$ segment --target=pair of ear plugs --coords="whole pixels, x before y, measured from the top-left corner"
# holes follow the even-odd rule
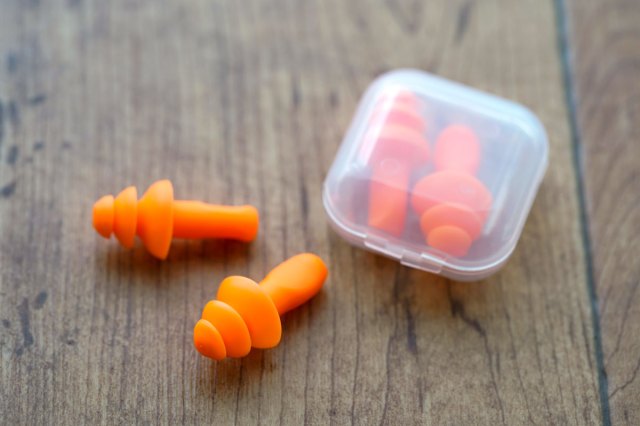
[[[264,349],[276,346],[280,342],[282,329],[280,316],[306,302],[320,291],[328,272],[325,264],[318,256],[308,253],[303,253],[286,260],[270,272],[259,284],[245,277],[235,276],[226,278],[219,287],[216,299],[208,303],[194,329],[194,345],[202,355],[218,360],[228,357],[242,357],[248,354],[252,347]],[[256,238],[259,224],[258,210],[252,206],[225,206],[208,204],[198,201],[182,201],[174,199],[172,184],[167,179],[153,183],[138,201],[136,187],[128,187],[115,197],[108,195],[99,199],[93,206],[93,226],[102,237],[109,238],[113,233],[123,246],[131,248],[137,235],[151,254],[160,259],[167,258],[172,238],[196,239],[209,238],[226,238],[249,242]]]
[[[430,146],[425,136],[427,124],[422,113],[422,104],[418,97],[408,92],[403,92],[392,98],[382,98],[372,116],[371,136],[374,146],[369,163],[372,173],[369,195],[368,225],[398,237],[404,232],[408,203],[420,218],[420,227],[428,245],[451,256],[458,257],[466,256],[473,242],[479,238],[492,205],[492,194],[476,176],[480,163],[481,149],[478,137],[468,126],[454,124],[443,129],[438,135],[434,146],[433,161],[433,172],[422,177],[410,188],[410,176],[425,166],[431,158]]]

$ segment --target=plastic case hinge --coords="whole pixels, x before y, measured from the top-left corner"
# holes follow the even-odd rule
[[[402,250],[393,247],[388,244],[387,240],[373,237],[369,235],[364,240],[364,245],[371,250],[375,252],[380,253],[387,256],[397,260],[400,260],[402,256]]]
[[[434,262],[433,260],[424,256],[419,256],[414,253],[410,252],[404,252],[401,258],[401,263],[406,266],[422,270],[433,273],[438,274],[442,271],[442,264]]]

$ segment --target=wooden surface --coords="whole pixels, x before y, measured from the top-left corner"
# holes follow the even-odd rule
[[[640,423],[637,392],[640,349],[638,277],[638,6],[631,0],[616,0],[613,12],[602,1],[538,1],[295,1],[161,1],[7,0],[0,2],[0,422],[6,424],[235,424],[375,424],[561,424]],[[453,283],[349,246],[329,228],[321,203],[321,185],[362,92],[377,74],[397,67],[418,67],[526,104],[541,118],[550,136],[550,166],[514,256],[502,271],[481,283]],[[281,346],[217,364],[197,355],[192,345],[192,327],[224,276],[237,273],[258,279],[279,261],[302,250],[316,252],[329,263],[330,277],[322,294],[285,318]],[[97,197],[133,183],[142,188],[163,176],[173,180],[178,196],[227,203],[253,203],[262,211],[260,238],[250,245],[228,242],[176,242],[166,263],[154,260],[140,248],[128,252],[99,238],[91,228],[90,206]]]
[[[640,424],[640,292],[638,288],[640,284],[640,131],[640,2],[629,0],[604,1],[600,0],[572,0],[569,5],[571,34],[575,59],[574,73],[577,120],[583,152],[582,164],[593,259],[593,277],[600,305],[603,357],[607,383],[607,395],[613,424]]]

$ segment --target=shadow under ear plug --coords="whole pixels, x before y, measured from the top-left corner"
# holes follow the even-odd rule
[[[172,238],[200,239],[209,238],[230,238],[248,242],[254,239],[258,231],[259,219],[257,208],[250,206],[225,206],[208,204],[198,201],[186,201],[174,200],[173,187],[169,180],[160,180],[151,185],[138,202],[136,188],[132,186],[125,189],[116,197],[108,195],[101,198],[93,205],[93,225],[97,232],[105,238],[109,238],[113,233],[123,246],[129,248],[133,247],[135,236],[139,236],[150,253],[158,258],[163,259],[167,257]]]
[[[218,288],[217,299],[207,303],[202,314],[202,318],[196,324],[194,330],[194,346],[204,356],[218,360],[228,357],[242,357],[247,355],[252,347],[263,349],[275,347],[280,341],[282,330],[280,316],[306,302],[319,292],[326,278],[328,272],[325,263],[317,256],[306,252],[290,258],[273,269],[259,284],[248,278],[237,276],[227,277]]]
[[[378,133],[370,135],[374,145],[372,155],[369,163],[372,169],[369,197],[368,226],[385,231],[398,237],[403,231],[405,223],[408,193],[409,179],[413,169],[428,162],[429,147],[424,135],[426,124],[424,119],[420,114],[420,100],[410,92],[402,92],[393,97],[381,100],[373,116],[371,126]],[[375,124],[379,120],[382,124]]]
[[[492,196],[483,183],[474,176],[480,164],[480,147],[476,134],[470,129],[459,124],[447,128],[441,133],[436,142],[434,160],[437,172],[426,176],[417,182],[413,190],[412,204],[414,209],[421,217],[420,224],[428,245],[456,257],[462,257],[466,255],[473,241],[479,237],[492,204]]]

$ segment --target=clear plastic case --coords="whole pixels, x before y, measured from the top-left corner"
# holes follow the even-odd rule
[[[339,234],[353,244],[398,260],[406,265],[463,281],[479,280],[497,271],[513,252],[548,162],[548,144],[545,130],[536,116],[523,106],[423,72],[412,70],[397,70],[381,76],[367,90],[325,181],[323,196],[324,205],[333,226]]]

